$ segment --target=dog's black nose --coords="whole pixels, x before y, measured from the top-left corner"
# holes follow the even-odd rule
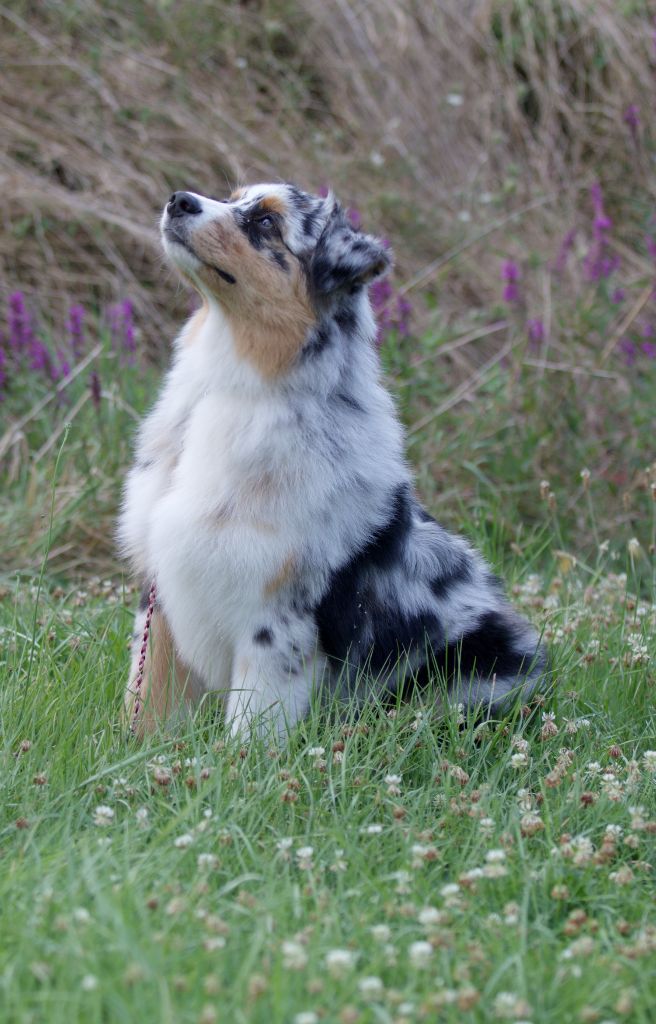
[[[171,197],[166,208],[167,212],[171,218],[187,215],[194,215],[202,213],[201,203],[192,194],[182,191],[177,191]]]

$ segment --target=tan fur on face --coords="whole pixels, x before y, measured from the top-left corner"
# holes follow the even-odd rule
[[[289,369],[305,341],[308,330],[317,323],[299,261],[289,257],[287,272],[278,266],[267,253],[266,248],[255,250],[235,223],[222,219],[195,231],[190,240],[196,254],[206,264],[198,272],[198,277],[218,298],[232,326],[238,355],[257,368],[265,378],[274,378]],[[236,277],[236,284],[227,284],[213,268],[214,264]]]
[[[161,611],[155,607],[152,618],[141,689],[141,705],[135,725],[135,734],[140,737],[153,732],[159,725],[163,725],[172,712],[187,702],[198,698],[201,689],[191,670],[182,661],[176,651],[167,620]],[[134,715],[135,693],[134,686],[138,665],[138,651],[137,647],[131,675],[131,682],[125,694],[125,719],[131,727]]]

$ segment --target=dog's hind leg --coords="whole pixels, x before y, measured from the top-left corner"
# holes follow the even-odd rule
[[[149,633],[141,686],[137,687],[138,672],[147,610],[143,602],[136,616],[130,673],[124,699],[125,720],[135,735],[142,737],[171,721],[197,702],[203,691],[202,685],[196,675],[182,660],[176,650],[168,622],[162,611],[156,605],[153,611]],[[139,706],[135,715],[138,688]]]

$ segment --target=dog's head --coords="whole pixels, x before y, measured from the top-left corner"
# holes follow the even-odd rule
[[[209,300],[218,302],[231,323],[240,350],[267,376],[277,375],[292,364],[320,329],[361,294],[369,283],[390,269],[390,253],[380,240],[354,229],[332,194],[324,198],[305,193],[290,184],[270,184],[239,189],[223,202],[190,192],[175,192],[164,209],[161,226],[164,249],[173,263]]]

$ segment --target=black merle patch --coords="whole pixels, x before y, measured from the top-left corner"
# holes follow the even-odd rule
[[[365,411],[364,407],[352,396],[343,392],[338,392],[334,397],[354,411],[362,413]]]
[[[390,516],[385,525],[377,530],[370,541],[344,565],[332,574],[328,588],[315,610],[315,614],[321,646],[328,656],[339,661],[349,658],[357,663],[368,660],[373,671],[380,670],[388,660],[423,643],[426,631],[436,639],[440,633],[438,620],[429,614],[408,617],[399,609],[385,607],[376,596],[373,581],[376,571],[387,570],[400,561],[408,534],[412,526],[411,501],[408,485],[403,484],[394,493],[390,505]]]
[[[499,611],[489,611],[483,615],[474,629],[466,633],[456,642],[450,642],[441,655],[442,667],[448,678],[458,676],[464,681],[476,676],[488,680],[495,673],[498,678],[513,679],[527,672],[535,655],[535,651],[517,651],[517,634],[513,623]]]
[[[264,627],[254,634],[253,639],[254,643],[263,646],[270,646],[273,642],[273,635],[270,629]]]
[[[436,598],[441,599],[448,597],[449,593],[457,584],[471,582],[472,574],[470,561],[465,553],[459,552],[441,574],[430,580],[430,587]]]
[[[150,584],[143,586],[140,594],[139,605],[139,610],[143,612],[147,610],[150,600]]]
[[[271,255],[272,259],[276,262],[281,269],[288,273],[289,271],[289,264],[284,254],[276,249],[271,249]]]
[[[304,347],[303,353],[307,356],[318,356],[330,345],[333,339],[330,323],[322,323],[312,331]]]
[[[354,333],[357,323],[357,316],[352,306],[347,303],[343,303],[334,315],[334,320],[338,327],[345,333],[350,335]]]

